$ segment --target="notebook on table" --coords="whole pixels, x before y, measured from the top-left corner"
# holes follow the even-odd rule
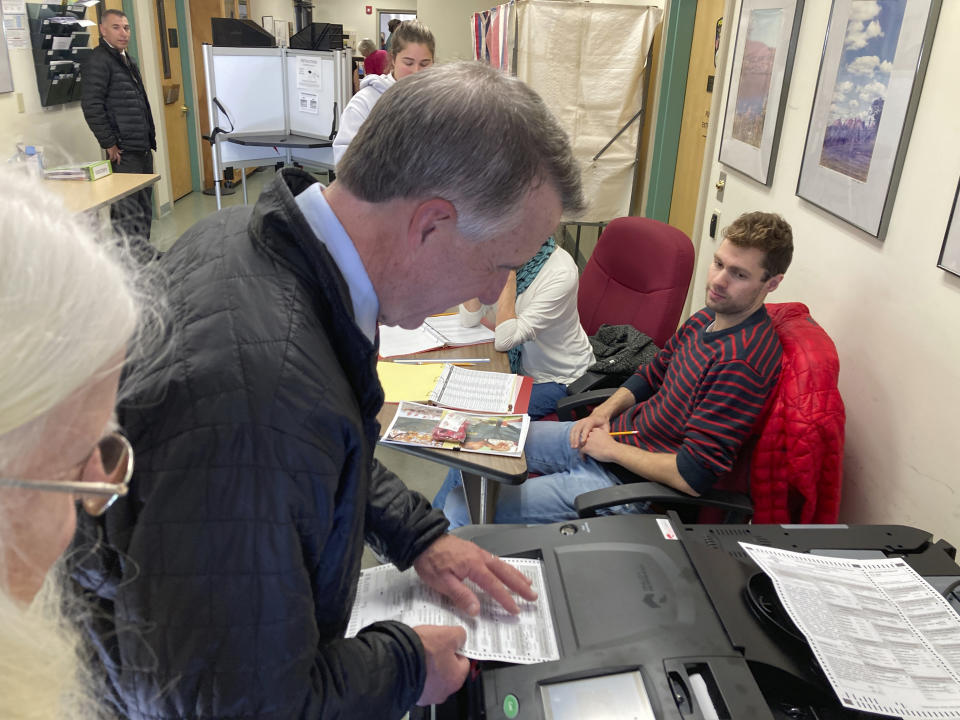
[[[429,316],[420,327],[409,331],[399,327],[379,325],[380,339],[379,355],[383,358],[395,357],[451,347],[469,346],[493,341],[495,336],[493,331],[482,325],[471,327],[463,327],[458,314]]]

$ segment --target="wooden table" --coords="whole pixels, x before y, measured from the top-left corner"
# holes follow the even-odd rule
[[[159,174],[113,173],[96,181],[78,180],[43,180],[44,187],[61,197],[68,210],[75,213],[94,211],[111,204],[157,182],[160,178]]]
[[[390,443],[382,443],[387,447],[461,470],[471,521],[481,524],[493,519],[499,484],[521,484],[527,478],[527,468],[524,456],[517,458]],[[491,363],[474,365],[472,369],[510,373],[508,354],[495,351],[493,342],[421,353],[409,357],[420,359],[435,358],[454,361],[458,358],[489,358]],[[397,403],[385,403],[378,416],[382,435],[394,417],[397,407]]]

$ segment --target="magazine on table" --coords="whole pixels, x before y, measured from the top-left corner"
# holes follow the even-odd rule
[[[524,414],[510,415],[496,415],[471,413],[440,407],[409,402],[401,402],[394,417],[382,438],[382,442],[513,457],[521,457],[529,426],[529,416]]]
[[[380,339],[379,353],[381,358],[388,358],[440,349],[447,347],[459,347],[492,342],[495,337],[494,332],[485,326],[463,327],[458,314],[429,316],[420,327],[412,330],[407,330],[399,327],[379,325]]]

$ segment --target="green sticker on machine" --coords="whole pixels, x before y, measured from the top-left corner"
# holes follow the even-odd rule
[[[515,695],[511,694],[507,694],[504,699],[503,704],[503,710],[506,717],[510,719],[516,718],[519,713],[519,702]]]

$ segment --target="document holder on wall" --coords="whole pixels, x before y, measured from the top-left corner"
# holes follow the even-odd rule
[[[91,51],[88,46],[90,34],[82,23],[87,9],[85,5],[62,5],[51,3],[27,3],[27,14],[33,51],[35,71],[41,106],[45,107],[79,100],[81,92],[81,65]]]

